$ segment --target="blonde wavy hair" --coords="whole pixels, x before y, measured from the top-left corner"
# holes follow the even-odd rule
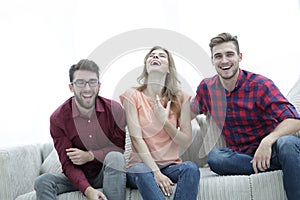
[[[178,78],[177,71],[176,69],[174,60],[170,52],[164,48],[159,46],[154,46],[146,55],[144,59],[144,66],[143,70],[141,74],[137,79],[138,82],[141,86],[137,88],[137,90],[142,91],[146,89],[148,85],[148,74],[146,66],[146,62],[152,52],[157,49],[165,51],[168,57],[169,69],[169,71],[166,77],[163,89],[162,88],[161,96],[166,99],[165,100],[164,105],[165,107],[167,103],[170,99],[171,103],[171,109],[175,112],[180,115],[182,93],[179,87],[180,82]]]

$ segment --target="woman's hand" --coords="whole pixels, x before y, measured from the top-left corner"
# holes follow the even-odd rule
[[[173,191],[171,186],[175,185],[174,184],[168,177],[163,174],[158,170],[153,172],[154,173],[154,177],[157,184],[160,188],[164,195],[169,197],[170,196],[172,195]]]
[[[171,100],[170,102],[169,100],[165,109],[161,103],[160,99],[158,95],[156,95],[156,99],[153,110],[154,114],[158,120],[161,124],[164,124],[168,118],[170,111]]]

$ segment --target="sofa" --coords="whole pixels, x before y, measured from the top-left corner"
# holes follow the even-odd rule
[[[199,115],[192,121],[193,133],[193,142],[189,148],[180,152],[183,160],[190,160],[196,163],[199,167],[201,175],[199,186],[198,200],[287,200],[283,185],[281,170],[249,175],[220,176],[212,172],[207,164],[207,155],[210,150],[215,147],[225,147],[224,141],[220,135],[220,131],[209,116]],[[60,173],[61,169],[57,154],[52,143],[47,143],[43,144],[35,144],[11,147],[7,148],[0,148],[0,200],[32,200],[36,199],[33,186],[36,177],[43,173],[49,172]],[[299,79],[287,95],[287,97],[294,105],[299,113],[300,109],[300,76]],[[87,199],[78,191],[58,195],[58,200],[82,200]],[[126,200],[143,200],[137,189],[126,188]],[[130,151],[130,140],[127,133],[124,157],[127,159]],[[299,132],[294,135],[299,137]],[[166,198],[170,200],[174,198],[173,197]]]

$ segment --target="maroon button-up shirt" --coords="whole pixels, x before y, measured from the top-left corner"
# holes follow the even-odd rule
[[[90,184],[87,179],[88,178],[96,176],[102,168],[102,164],[106,154],[112,151],[116,151],[123,152],[125,144],[125,128],[126,124],[125,113],[121,105],[115,101],[98,96],[96,100],[96,104],[95,111],[90,118],[85,118],[81,116],[76,106],[74,97],[70,98],[59,107],[50,117],[50,132],[54,142],[54,145],[58,153],[60,161],[62,165],[63,173],[69,178],[73,185],[83,193]],[[77,165],[73,164],[66,154],[66,148],[77,148],[86,151],[91,150],[94,154],[95,158],[94,160],[83,165]]]

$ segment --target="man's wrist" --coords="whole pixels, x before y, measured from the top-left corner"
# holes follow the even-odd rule
[[[84,192],[84,195],[86,196],[90,196],[89,195],[93,190],[93,189],[90,185],[89,188],[88,186]]]
[[[92,151],[88,151],[89,157],[89,161],[93,161],[94,159],[94,155]]]

